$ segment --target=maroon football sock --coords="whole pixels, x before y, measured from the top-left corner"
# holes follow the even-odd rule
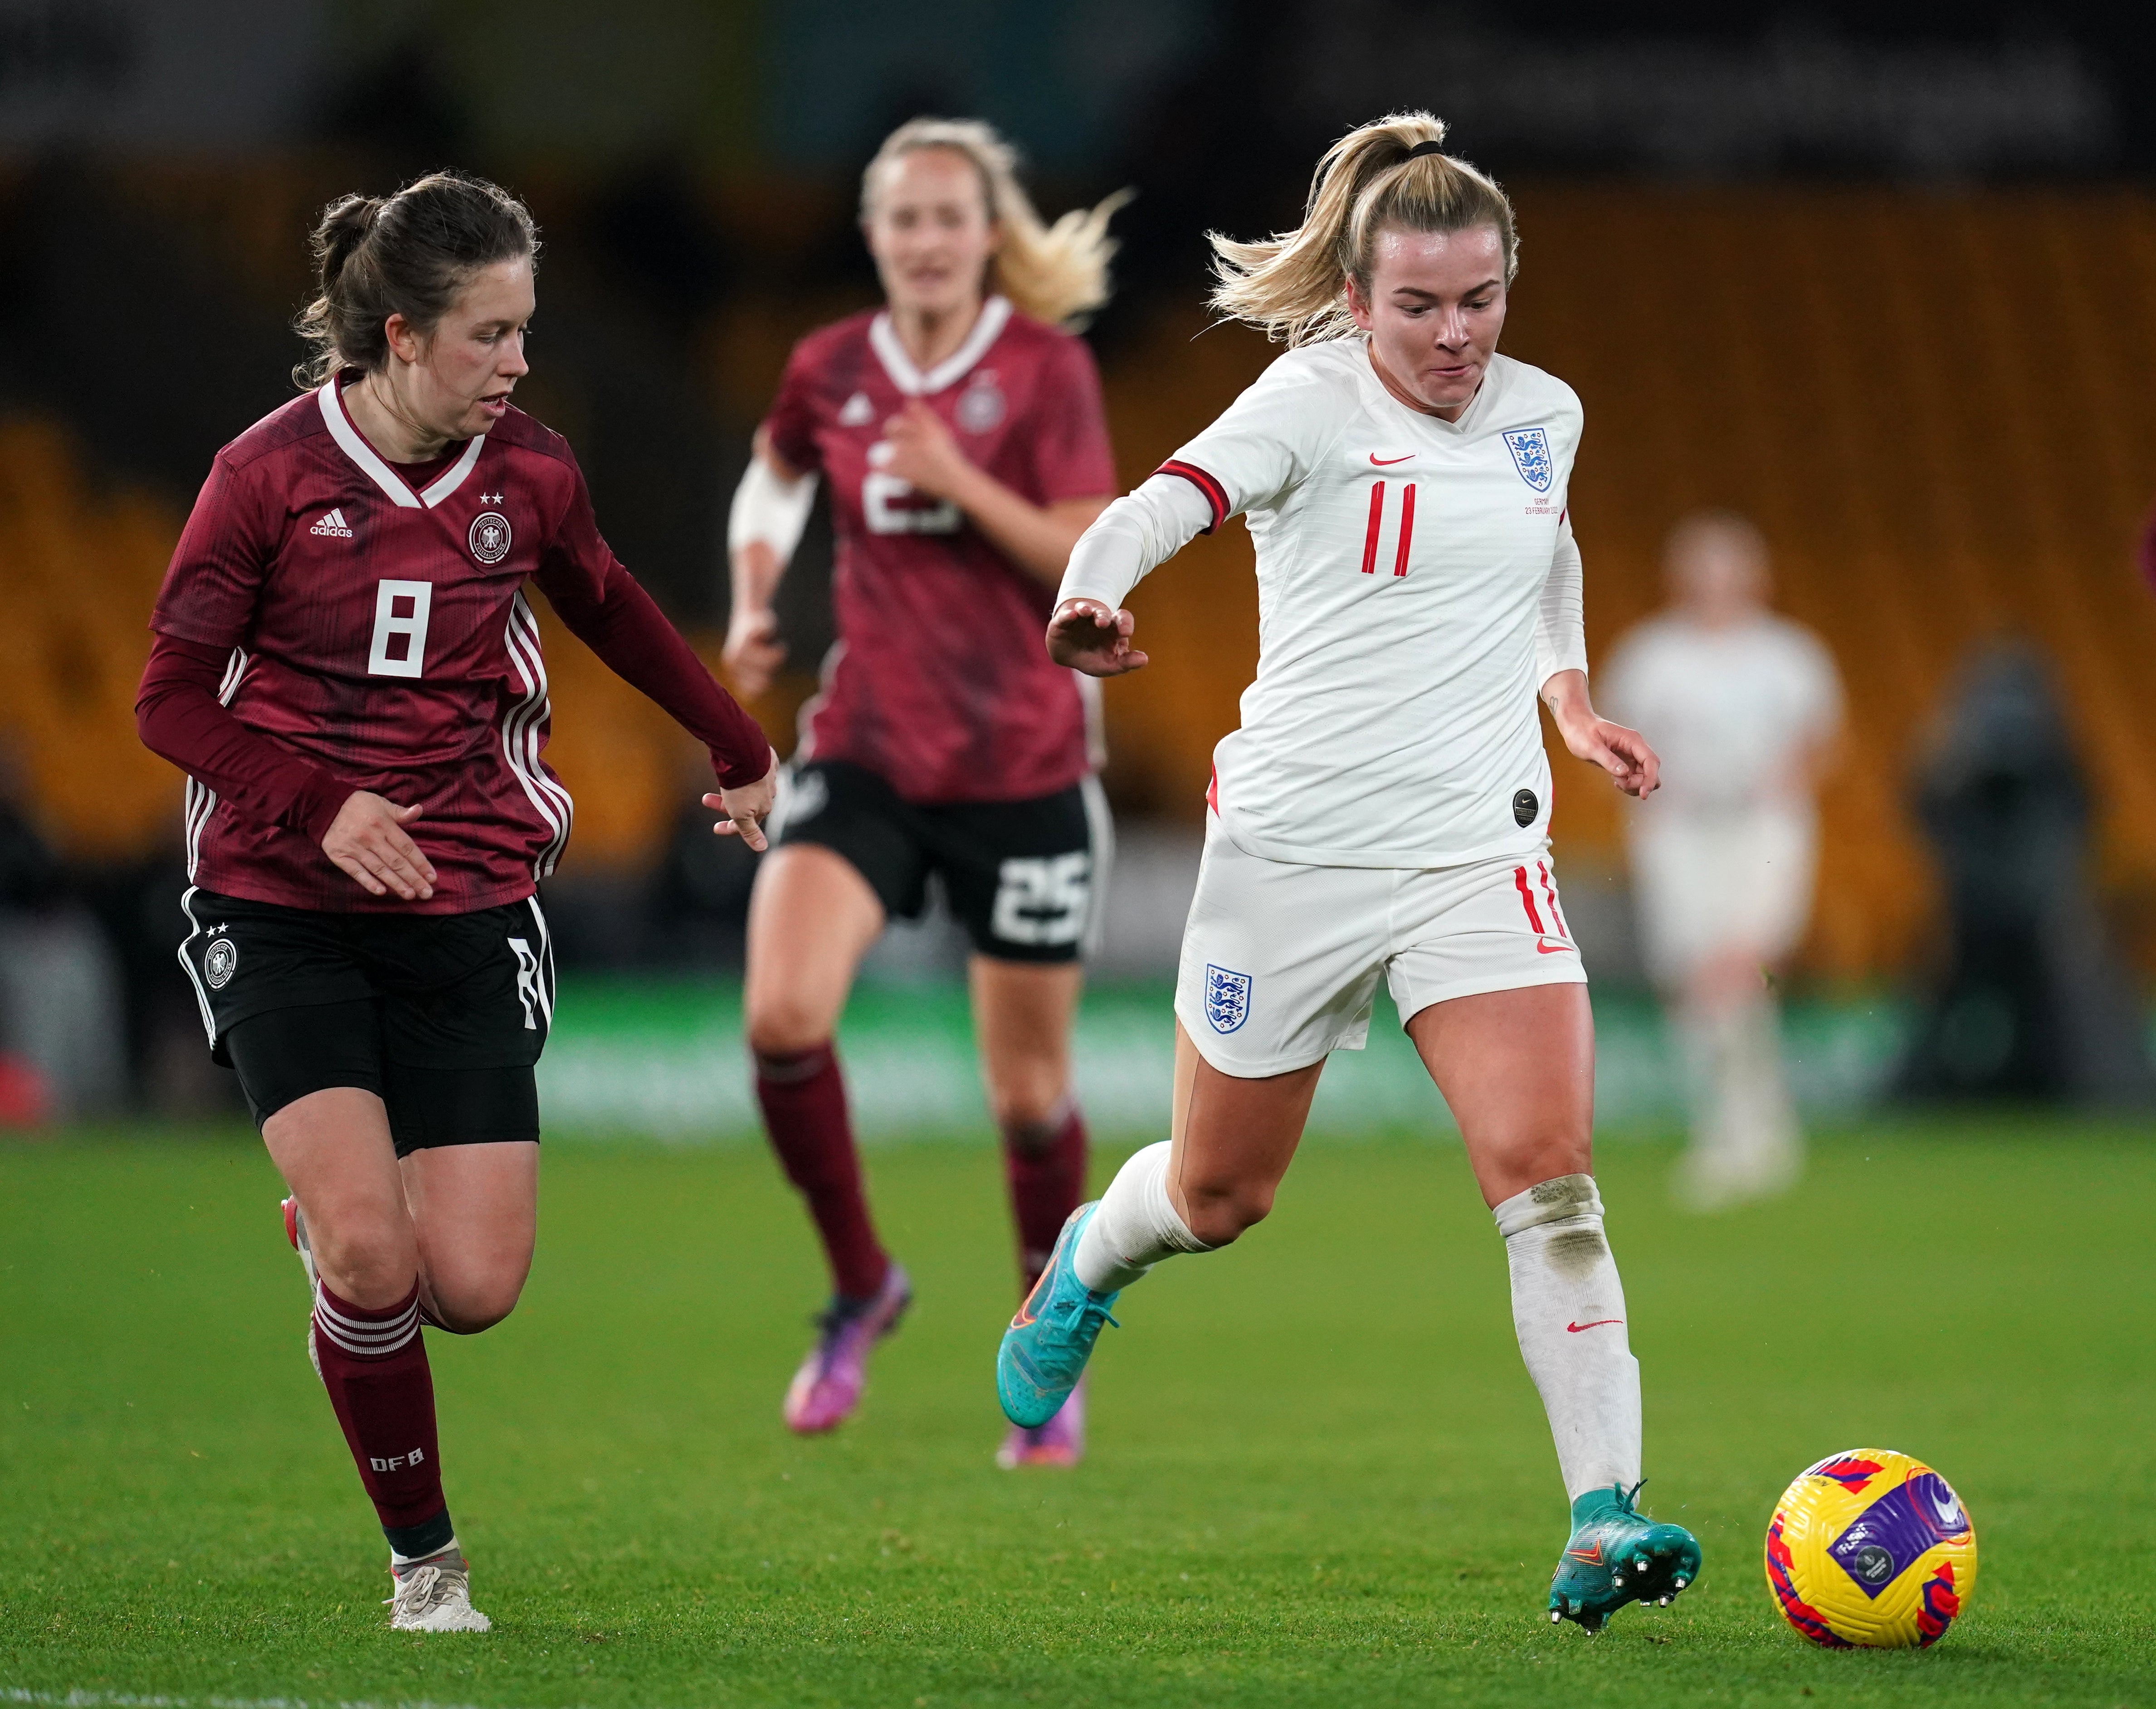
[[[756,1055],[757,1091],[772,1142],[789,1179],[805,1197],[824,1244],[838,1293],[853,1299],[870,1298],[882,1285],[891,1263],[875,1234],[865,1196],[849,1118],[844,1080],[834,1049],[826,1044],[793,1057]]]
[[[1083,1200],[1086,1178],[1087,1141],[1086,1129],[1074,1100],[1058,1115],[1042,1123],[1005,1125],[1003,1135],[1007,1175],[1018,1234],[1022,1293],[1029,1291],[1045,1267],[1063,1223]]]
[[[445,1547],[453,1534],[439,1476],[434,1398],[415,1286],[396,1306],[375,1311],[352,1306],[324,1286],[318,1288],[314,1320],[315,1342],[321,1377],[358,1470],[393,1550],[408,1558]]]

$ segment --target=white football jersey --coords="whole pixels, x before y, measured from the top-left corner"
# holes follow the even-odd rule
[[[1119,604],[1133,581],[1195,531],[1159,519],[1188,505],[1168,492],[1146,507],[1147,494],[1178,475],[1205,495],[1212,527],[1242,511],[1255,544],[1260,654],[1255,680],[1241,697],[1241,725],[1216,747],[1214,802],[1224,833],[1249,854],[1310,865],[1409,868],[1450,865],[1545,848],[1552,788],[1536,701],[1541,685],[1559,670],[1585,669],[1577,552],[1567,518],[1567,491],[1584,417],[1573,390],[1536,367],[1498,355],[1460,421],[1450,423],[1401,405],[1373,372],[1364,339],[1345,337],[1286,352],[1222,416],[1099,522],[1100,549],[1081,541],[1060,592]],[[1139,547],[1108,549],[1119,529]]]
[[[1813,632],[1786,618],[1765,613],[1725,629],[1707,629],[1674,614],[1650,618],[1625,634],[1604,661],[1601,678],[1604,713],[1639,728],[1661,757],[1662,789],[1647,810],[1725,812],[1747,808],[1787,796],[1794,767],[1807,748],[1831,734],[1840,718],[1841,689],[1831,655]]]

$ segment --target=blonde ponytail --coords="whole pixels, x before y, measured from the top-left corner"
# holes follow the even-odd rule
[[[1133,193],[1121,190],[1090,209],[1074,209],[1045,226],[1017,178],[1017,151],[984,121],[921,118],[906,122],[886,138],[863,174],[861,216],[869,217],[880,170],[909,152],[928,148],[947,148],[965,156],[982,177],[988,214],[1001,228],[1001,243],[990,264],[989,289],[1005,295],[1020,312],[1053,325],[1072,326],[1106,302],[1111,291],[1107,265],[1117,245],[1106,232],[1110,218]]]
[[[1385,227],[1443,233],[1493,225],[1500,235],[1507,283],[1517,271],[1517,241],[1512,207],[1497,183],[1464,159],[1435,151],[1446,133],[1444,123],[1424,111],[1395,113],[1348,133],[1329,149],[1317,167],[1301,228],[1263,241],[1242,242],[1211,232],[1216,283],[1209,303],[1220,316],[1260,327],[1271,337],[1294,346],[1355,332],[1345,294],[1349,278],[1367,294],[1375,239]],[[1412,154],[1421,145],[1431,145],[1430,152]]]

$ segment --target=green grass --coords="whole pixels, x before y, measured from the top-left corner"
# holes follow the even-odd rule
[[[239,1136],[112,1136],[0,1147],[0,1705],[70,1692],[516,1706],[1672,1704],[2156,1702],[2150,1419],[2156,1416],[2156,1149],[2146,1131],[1989,1119],[1858,1128],[1827,1139],[1802,1193],[1780,1208],[1701,1223],[1668,1208],[1665,1146],[1609,1146],[1600,1169],[1646,1379],[1650,1506],[1702,1535],[1705,1576],[1672,1610],[1627,1610],[1599,1641],[1539,1616],[1564,1514],[1546,1431],[1512,1341],[1501,1248],[1455,1147],[1399,1141],[1312,1145],[1271,1221],[1232,1255],[1174,1264],[1132,1292],[1097,1363],[1093,1458],[1075,1473],[1001,1474],[989,1363],[1011,1286],[997,1166],[983,1148],[915,1147],[871,1157],[888,1232],[917,1278],[919,1309],[881,1356],[863,1414],[834,1440],[788,1439],[776,1411],[821,1282],[802,1220],[758,1151],[548,1148],[539,1263],[521,1311],[484,1338],[433,1341],[450,1495],[495,1632],[481,1640],[391,1635],[382,1626],[382,1546],[304,1353],[301,1284],[275,1219],[275,1178]],[[1854,1445],[1897,1445],[1932,1459],[1969,1502],[1984,1553],[1970,1610],[1934,1652],[1823,1654],[1784,1629],[1761,1583],[1760,1537],[1775,1495],[1815,1457]]]

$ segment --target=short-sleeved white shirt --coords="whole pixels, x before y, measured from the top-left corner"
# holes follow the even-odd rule
[[[1457,423],[1411,410],[1389,395],[1372,368],[1364,340],[1348,337],[1281,355],[1223,416],[1163,465],[1205,490],[1218,522],[1243,511],[1255,545],[1260,654],[1256,678],[1241,698],[1241,726],[1215,748],[1215,803],[1225,834],[1247,854],[1309,865],[1435,868],[1545,848],[1551,788],[1536,698],[1548,675],[1586,661],[1554,650],[1539,608],[1557,553],[1571,548],[1566,497],[1584,416],[1572,388],[1533,367],[1498,355]]]
[[[1661,757],[1661,790],[1651,810],[1735,813],[1786,798],[1790,770],[1807,747],[1830,734],[1840,719],[1841,690],[1832,654],[1810,630],[1789,619],[1763,613],[1758,618],[1712,630],[1672,613],[1650,618],[1622,636],[1598,674],[1598,697],[1604,714],[1637,727]]]

